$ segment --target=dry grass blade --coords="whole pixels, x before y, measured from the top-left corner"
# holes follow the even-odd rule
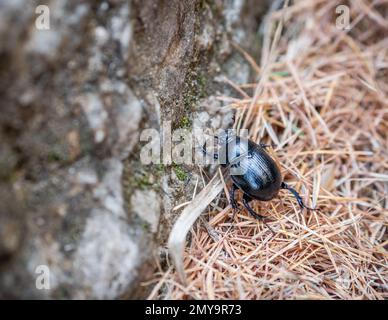
[[[170,254],[180,278],[183,283],[186,283],[186,278],[183,265],[183,254],[185,241],[187,234],[197,219],[215,197],[222,191],[223,185],[219,176],[215,175],[212,179],[191,202],[191,203],[187,205],[175,223],[170,234],[168,242],[168,247]]]

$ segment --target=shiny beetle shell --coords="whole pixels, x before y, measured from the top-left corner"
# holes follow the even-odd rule
[[[230,174],[235,185],[245,194],[252,198],[263,201],[268,201],[274,198],[278,193],[281,187],[282,179],[281,172],[277,164],[268,154],[263,147],[246,138],[241,138],[237,136],[229,136],[226,140],[220,153],[226,156],[221,164],[225,166],[228,165],[232,168],[237,167],[241,168],[241,174]]]

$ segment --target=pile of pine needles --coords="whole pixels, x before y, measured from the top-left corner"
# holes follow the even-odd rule
[[[183,266],[186,276],[186,285],[182,284],[173,265],[166,270],[160,267],[153,280],[147,283],[155,285],[149,299],[383,299],[388,297],[387,239],[388,187],[388,107],[388,37],[387,4],[382,1],[353,1],[349,3],[350,27],[345,29],[336,26],[338,1],[323,1],[304,0],[269,13],[262,30],[263,38],[261,62],[256,64],[252,58],[239,47],[259,77],[257,83],[239,84],[228,81],[236,91],[236,97],[218,97],[237,111],[235,128],[247,128],[251,139],[275,145],[270,151],[280,164],[285,181],[299,191],[307,205],[319,208],[319,211],[301,211],[292,195],[282,190],[278,197],[269,202],[252,201],[253,208],[259,213],[271,218],[270,226],[276,231],[274,237],[263,223],[255,219],[242,209],[234,216],[230,206],[221,208],[213,203],[192,228],[190,240],[183,253]],[[217,196],[226,200],[228,185],[223,182],[225,192]]]

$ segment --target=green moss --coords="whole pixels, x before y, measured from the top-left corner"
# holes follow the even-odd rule
[[[159,174],[163,173],[165,169],[164,165],[162,164],[156,164],[152,167],[154,167],[155,171]]]
[[[213,12],[216,12],[216,4],[214,0],[202,0],[197,3],[197,7],[199,11],[199,12],[203,13],[205,11],[209,9]]]
[[[180,128],[186,128],[186,129],[191,127],[191,121],[188,116],[183,116],[181,119],[180,124]]]
[[[156,190],[160,187],[159,183],[160,179],[163,174],[165,170],[165,166],[162,164],[157,164],[144,167],[138,166],[134,168],[132,163],[127,162],[124,166],[124,171],[122,183],[124,188],[124,194],[129,190],[128,200],[132,194],[133,190],[138,189],[142,190],[151,188]]]
[[[149,231],[150,227],[148,223],[147,222],[142,220],[142,221],[139,222],[139,224],[143,230],[148,231]]]
[[[134,178],[136,187],[137,187],[141,189],[145,189],[147,187],[152,185],[152,184],[149,180],[149,176],[144,174],[143,175],[139,175]]]
[[[182,167],[176,164],[173,164],[173,168],[175,173],[177,177],[180,181],[186,181],[187,179],[187,174],[182,168]]]
[[[53,146],[47,155],[47,161],[50,162],[56,162],[67,163],[69,160],[69,156],[65,149],[65,148],[58,144],[58,145]]]
[[[202,74],[199,74],[198,79],[197,77],[198,89],[198,95],[201,99],[202,98],[206,96],[206,89],[207,81],[206,77]]]
[[[184,93],[183,101],[184,99],[184,105],[185,111],[191,111],[193,107],[197,102],[198,100],[198,98],[195,93],[191,92],[192,91],[186,90],[188,91]]]
[[[207,93],[206,87],[207,83],[206,77],[202,74],[197,75],[194,71],[188,78],[186,82],[183,95],[183,99],[185,111],[192,111],[194,106],[198,103],[199,99],[206,97]]]
[[[173,164],[167,168],[162,164],[155,164],[147,167],[146,169],[142,168],[133,169],[133,167],[129,173],[127,170],[122,182],[124,191],[124,196],[130,204],[130,199],[134,190],[138,189],[143,190],[147,190],[151,189],[156,190],[160,190],[161,186],[160,184],[161,178],[167,169],[174,170],[175,174],[179,181],[187,181],[188,177],[188,173],[179,165],[175,163],[171,163]]]

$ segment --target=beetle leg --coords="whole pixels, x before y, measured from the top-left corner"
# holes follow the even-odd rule
[[[263,143],[259,143],[260,147],[264,148],[265,149],[271,146],[268,144]]]
[[[319,210],[316,208],[311,208],[307,206],[304,204],[302,199],[298,192],[294,189],[284,182],[282,182],[281,187],[281,189],[285,189],[289,191],[293,194],[297,201],[299,206],[300,206],[301,210],[303,210],[305,208],[309,210]]]
[[[274,236],[275,234],[275,233],[271,227],[266,223],[264,219],[267,218],[257,213],[250,207],[249,202],[253,199],[248,196],[245,193],[243,197],[243,202],[244,206],[253,217],[264,222],[264,223]]]
[[[230,189],[229,196],[229,201],[231,206],[234,211],[238,208],[238,205],[236,200],[235,199],[235,191],[238,189],[236,185],[234,184],[232,184],[232,188]]]
[[[233,210],[233,214],[232,221],[234,221],[235,217],[235,216],[237,212],[238,206],[239,208],[237,201],[235,199],[235,192],[238,188],[233,182],[232,187],[229,192],[229,201],[231,206]]]
[[[273,149],[277,146],[275,144],[271,144],[259,143],[260,147],[263,147],[261,148],[265,149],[269,147],[272,147]]]

